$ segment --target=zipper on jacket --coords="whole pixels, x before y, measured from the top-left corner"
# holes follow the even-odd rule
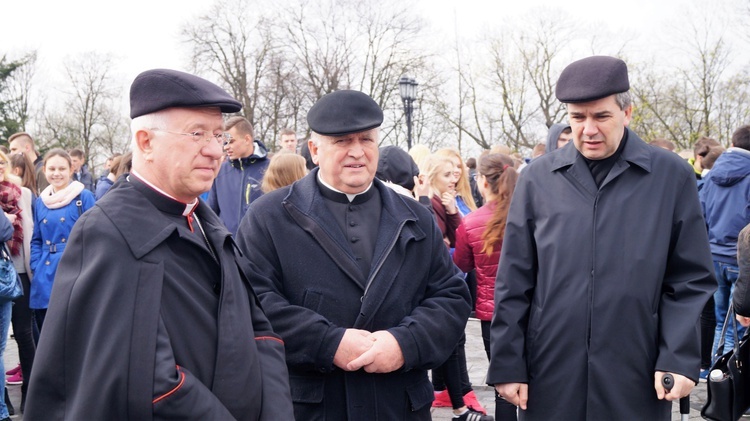
[[[383,255],[383,257],[378,263],[375,269],[372,273],[370,277],[368,278],[363,296],[360,298],[362,303],[369,289],[371,284],[381,268],[388,256],[389,256],[399,237],[407,220],[401,221],[396,234]]]
[[[591,342],[594,305],[595,279],[596,257],[596,250],[597,244],[596,227],[598,207],[598,203],[600,196],[598,191],[594,201],[593,210],[592,237],[592,251],[591,268],[589,282],[588,310],[587,321],[587,339],[586,337],[587,351],[590,347],[590,342]]]

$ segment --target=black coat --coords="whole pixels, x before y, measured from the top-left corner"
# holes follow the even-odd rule
[[[399,195],[375,179],[373,188],[379,189],[382,205],[380,221],[367,221],[363,223],[378,223],[378,233],[369,277],[365,278],[354,259],[342,230],[332,216],[316,182],[317,170],[313,170],[309,175],[291,186],[266,194],[253,203],[240,226],[237,240],[240,247],[265,275],[253,285],[275,330],[284,339],[297,420],[372,420],[431,419],[430,409],[434,396],[426,371],[441,364],[455,347],[465,327],[470,309],[469,294],[461,273],[454,265],[430,212],[415,200]],[[346,327],[372,331],[387,330],[394,335],[402,350],[405,362],[403,368],[387,374],[369,374],[364,371],[346,372],[334,366],[333,359]]]
[[[121,179],[97,205],[82,216],[73,229],[58,269],[31,379],[25,417],[30,420],[131,419],[143,420],[171,418],[220,419],[292,419],[292,410],[282,342],[272,330],[244,276],[254,276],[248,262],[239,258],[230,235],[218,218],[203,201],[196,211],[220,264],[211,258],[204,241],[196,241],[187,229],[157,207],[156,202],[132,181]],[[205,273],[206,262],[221,270],[215,278],[221,295],[214,297],[216,312],[206,315],[208,330],[195,326],[184,326],[182,330],[192,330],[194,336],[188,338],[166,331],[171,306],[201,309],[189,301],[173,295],[167,280],[174,286],[175,262],[181,258],[175,251],[200,257],[177,272],[179,284],[195,290],[207,280],[194,274]],[[193,314],[184,314],[184,321],[194,320]]]
[[[529,383],[528,410],[521,415],[527,420],[615,420],[669,420],[671,402],[657,400],[654,384],[655,370],[677,373],[698,381],[700,356],[697,322],[704,305],[716,287],[707,237],[692,169],[675,154],[646,144],[629,129],[627,144],[599,189],[585,162],[572,143],[530,162],[520,177],[511,202],[496,283],[495,299],[496,307],[491,330],[491,360],[487,383]]]

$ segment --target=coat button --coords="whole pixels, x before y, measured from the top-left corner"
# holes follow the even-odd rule
[[[45,219],[47,218],[43,219],[42,223],[43,221],[43,224],[47,224],[47,219]]]
[[[45,264],[45,265],[49,266],[51,264],[50,261],[46,261]]]
[[[352,228],[353,227],[357,225],[356,224],[354,221],[350,221],[349,224]]]
[[[355,236],[353,236],[352,238],[351,236],[351,242],[353,243],[357,243],[355,242],[359,241],[359,238]]]
[[[66,241],[65,237],[64,239],[63,237],[61,240],[62,243],[65,243]]]
[[[46,240],[46,244],[49,245],[51,244],[51,241],[50,240]]]
[[[65,218],[63,217],[61,217],[60,220],[61,222],[65,222]]]

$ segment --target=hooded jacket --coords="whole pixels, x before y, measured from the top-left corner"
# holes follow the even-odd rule
[[[705,179],[700,194],[700,199],[708,230],[708,235],[712,254],[714,260],[737,266],[737,239],[739,233],[750,221],[750,151],[740,148],[732,147],[722,154],[717,160],[714,166]]]
[[[269,163],[267,149],[261,141],[255,140],[253,153],[247,157],[234,160],[227,160],[223,163],[217,176],[209,192],[208,203],[211,208],[220,218],[231,233],[235,235],[240,222],[252,202],[263,194],[261,188],[262,180]]]
[[[557,149],[557,141],[560,135],[564,129],[570,127],[568,124],[561,123],[557,123],[550,126],[548,134],[546,144],[545,153],[551,152]]]

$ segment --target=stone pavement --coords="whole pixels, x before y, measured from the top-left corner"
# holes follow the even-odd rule
[[[480,322],[476,319],[470,319],[467,324],[466,333],[466,352],[469,375],[477,397],[490,415],[494,415],[494,394],[492,388],[486,385],[485,378],[488,364],[481,338]],[[701,420],[700,410],[706,398],[706,390],[705,383],[701,383],[693,389],[691,396],[691,410],[689,416],[689,420]],[[8,339],[4,357],[5,371],[15,366],[18,362],[18,349],[14,339]],[[8,389],[11,400],[16,409],[16,414],[10,418],[15,421],[24,420],[20,413],[21,385],[9,385]],[[432,408],[432,419],[449,421],[452,417],[452,411],[448,408]],[[673,406],[673,412],[672,421],[680,421],[679,406],[676,402]],[[637,401],[632,404],[637,405]]]
[[[480,321],[472,318],[468,321],[466,331],[466,354],[469,377],[479,401],[487,410],[489,415],[494,415],[494,393],[491,387],[486,385],[486,374],[488,363],[481,337]],[[706,388],[705,383],[700,383],[692,390],[690,404],[691,408],[689,416],[689,420],[702,420],[700,410],[706,399]],[[452,410],[448,408],[432,408],[432,420],[449,421],[452,417]],[[672,420],[677,421],[681,420],[678,403],[673,403]],[[637,406],[637,401],[632,403]]]

